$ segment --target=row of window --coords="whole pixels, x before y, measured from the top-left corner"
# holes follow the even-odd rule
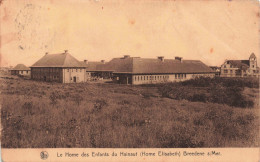
[[[230,64],[230,68],[233,68],[232,64],[231,66]],[[253,68],[256,66],[252,65],[252,69]],[[224,65],[224,68],[226,68],[226,65]]]
[[[33,68],[32,71],[37,72],[60,72],[60,68]],[[82,72],[83,69],[66,69],[68,73],[70,71],[73,72]]]
[[[28,71],[29,70],[25,71],[26,74],[28,74],[30,72]],[[21,71],[21,74],[25,74],[24,73],[24,71]]]
[[[134,79],[135,81],[144,80],[158,80],[167,79],[170,77],[168,76],[135,76]]]
[[[165,80],[169,79],[169,75],[161,76],[163,75],[159,76],[135,76],[134,79],[135,81],[144,80]],[[175,74],[175,79],[182,79],[186,78],[186,74]]]
[[[224,72],[225,73],[231,72],[229,73],[233,74],[231,73],[237,73],[239,71],[235,70],[229,70],[225,69]],[[258,73],[260,71],[256,70],[252,70],[253,73]],[[250,69],[248,71],[250,74]]]
[[[72,73],[73,71],[76,72],[82,72],[82,69],[67,69],[67,73],[68,72],[71,70]]]
[[[175,79],[181,79],[186,78],[186,74],[175,74]]]
[[[32,68],[32,71],[37,72],[59,72],[60,70],[60,68]]]
[[[228,73],[228,71],[232,74],[234,72],[235,74],[236,70],[227,70],[225,68],[224,73]]]
[[[45,78],[46,80],[46,76],[38,75],[32,75],[32,78],[35,79],[44,79]],[[52,79],[59,79],[59,76],[51,76]]]

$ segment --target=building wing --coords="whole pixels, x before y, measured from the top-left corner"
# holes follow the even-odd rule
[[[238,68],[244,70],[248,69],[249,67],[249,60],[227,60],[227,63],[232,65],[232,67]]]
[[[211,73],[215,72],[209,67],[200,61],[198,60],[190,60],[158,59],[143,58],[135,57],[128,57],[126,58],[115,58],[113,59],[109,62],[104,65],[98,65],[97,68],[98,70],[109,71],[113,71],[116,73],[131,73],[138,74],[148,73],[152,74],[165,73]]]

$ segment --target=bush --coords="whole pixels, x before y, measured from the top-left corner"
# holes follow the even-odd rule
[[[97,99],[94,104],[94,111],[98,112],[101,111],[101,110],[103,107],[108,105],[106,101],[107,100],[101,99]]]
[[[257,83],[256,80],[252,80],[237,78],[206,78],[200,77],[197,78],[177,83],[171,83],[161,84],[158,90],[162,97],[165,97],[173,99],[180,100],[185,99],[194,102],[209,102],[230,105],[228,106],[241,107],[243,108],[248,107],[253,107],[255,103],[242,94],[244,87],[257,87]]]
[[[188,98],[189,101],[198,102],[196,101],[201,102],[206,102],[207,101],[207,97],[206,94],[202,93],[198,94],[193,94],[193,96]]]

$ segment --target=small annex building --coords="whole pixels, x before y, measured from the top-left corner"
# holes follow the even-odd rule
[[[31,72],[30,68],[26,66],[23,64],[18,64],[12,69],[11,70],[11,75],[27,76],[30,76]]]
[[[31,79],[34,80],[51,82],[68,83],[75,83],[86,82],[86,75],[85,71],[86,67],[82,65],[83,64],[66,51],[64,53],[54,54],[50,54],[46,53],[41,59],[36,62],[30,67],[31,69]]]
[[[105,60],[97,61],[91,61],[85,60],[80,62],[86,67],[86,72],[87,80],[98,79],[102,78],[103,79],[108,79],[112,78],[112,71],[109,71],[97,70],[97,66],[99,65],[103,65],[105,64]]]
[[[220,77],[259,77],[260,73],[259,72],[259,68],[257,65],[257,59],[254,53],[252,53],[249,58],[248,60],[226,60],[221,66],[221,70]]]
[[[97,70],[109,71],[113,71],[113,80],[118,83],[125,84],[147,84],[167,82],[182,81],[190,79],[201,76],[210,77],[214,77],[215,73],[212,69],[200,61],[198,60],[184,60],[180,57],[175,57],[175,59],[164,59],[163,55],[156,59],[150,58],[131,57],[128,55],[123,56],[125,57],[119,58],[114,58],[109,62],[103,65],[97,65]]]

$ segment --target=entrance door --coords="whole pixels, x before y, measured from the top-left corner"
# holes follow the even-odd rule
[[[73,77],[73,82],[76,83],[76,77]]]
[[[46,81],[46,76],[44,76],[44,81]]]

